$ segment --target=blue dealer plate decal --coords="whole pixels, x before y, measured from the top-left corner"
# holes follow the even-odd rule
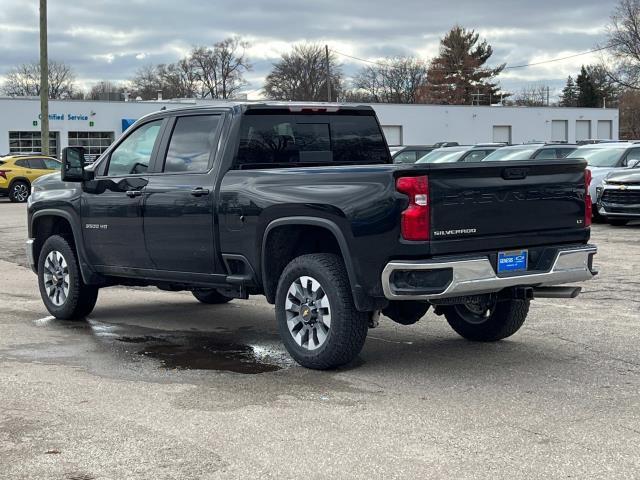
[[[498,266],[497,264],[498,273],[521,271],[526,271],[528,264],[528,250],[519,250],[517,251],[510,251],[498,252]]]

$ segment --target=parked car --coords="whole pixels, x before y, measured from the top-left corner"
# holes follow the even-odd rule
[[[640,166],[640,144],[629,142],[620,142],[618,143],[605,143],[584,145],[569,154],[568,158],[581,158],[585,159],[592,174],[592,179],[590,189],[590,194],[595,206],[597,199],[597,188],[601,186],[604,179],[612,172],[619,169],[630,168],[634,168]],[[593,208],[594,215],[598,220],[599,212],[599,208]]]
[[[415,163],[417,159],[421,158],[423,156],[437,148],[432,145],[412,145],[410,146],[406,146],[395,152],[392,152],[392,156],[394,163]]]
[[[27,258],[35,273],[44,305],[58,319],[82,319],[94,309],[100,288],[116,285],[153,285],[169,291],[188,290],[203,304],[218,304],[259,294],[275,305],[277,324],[283,343],[294,359],[305,367],[325,370],[351,361],[362,349],[369,328],[376,327],[379,311],[400,324],[416,323],[432,306],[461,337],[476,341],[496,341],[513,335],[525,321],[533,297],[574,298],[580,287],[565,285],[593,278],[592,260],[597,248],[589,244],[591,200],[587,196],[588,173],[584,160],[522,162],[530,169],[493,163],[394,165],[372,107],[276,103],[236,103],[153,112],[134,123],[92,166],[83,168],[83,148],[64,148],[62,176],[46,176],[35,182],[28,206]]]
[[[513,145],[502,147],[486,157],[483,161],[503,161],[518,160],[537,159],[544,160],[564,158],[566,157],[577,148],[578,145],[549,143],[533,143],[529,144]]]
[[[31,190],[32,182],[41,176],[52,173],[61,168],[61,162],[54,158],[41,155],[11,155],[0,158],[0,194],[9,196],[10,201],[15,202],[26,202]]]
[[[615,226],[621,226],[625,225],[632,220],[640,220],[640,169],[634,169],[632,170],[627,170],[611,172],[604,180],[602,184],[597,190],[597,207],[600,215],[610,223]]]
[[[484,146],[461,146],[445,147],[436,149],[422,157],[416,162],[420,164],[427,163],[440,163],[463,162],[478,162],[480,161],[500,147],[499,145],[492,146],[486,145]]]

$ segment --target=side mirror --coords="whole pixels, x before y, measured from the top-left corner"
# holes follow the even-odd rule
[[[67,147],[62,150],[62,157],[61,180],[67,182],[82,182],[84,179],[84,161],[85,149],[82,147]]]

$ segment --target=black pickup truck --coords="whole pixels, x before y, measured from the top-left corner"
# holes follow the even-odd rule
[[[402,325],[417,322],[431,305],[464,338],[479,341],[496,341],[514,334],[525,320],[533,297],[576,297],[580,287],[560,285],[588,280],[595,274],[591,263],[597,248],[588,244],[592,209],[588,191],[589,173],[583,160],[394,165],[375,114],[370,107],[327,104],[237,103],[156,112],[139,120],[91,166],[83,168],[84,151],[74,148],[64,149],[62,174],[46,176],[34,183],[28,206],[29,237],[26,249],[47,309],[58,319],[82,319],[93,310],[100,288],[115,285],[153,285],[168,291],[189,290],[202,303],[215,304],[259,294],[275,305],[277,323],[285,346],[296,361],[308,368],[326,369],[347,363],[361,351],[368,329],[375,326],[380,312]]]

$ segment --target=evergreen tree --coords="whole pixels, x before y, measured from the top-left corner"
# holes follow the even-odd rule
[[[576,85],[578,90],[577,103],[577,107],[597,107],[601,106],[599,96],[591,77],[587,71],[584,65],[582,65],[580,73],[576,79]]]
[[[568,76],[566,85],[563,89],[561,95],[560,102],[560,106],[565,107],[577,107],[578,93],[577,87],[572,76]]]
[[[473,102],[487,105],[492,101],[496,101],[502,96],[499,85],[492,81],[504,68],[505,64],[490,68],[485,65],[493,53],[492,47],[484,40],[480,41],[479,36],[474,30],[468,30],[459,26],[455,26],[441,39],[439,56],[433,60],[427,75],[427,85],[424,91],[424,101],[428,103],[443,104],[469,104]]]

